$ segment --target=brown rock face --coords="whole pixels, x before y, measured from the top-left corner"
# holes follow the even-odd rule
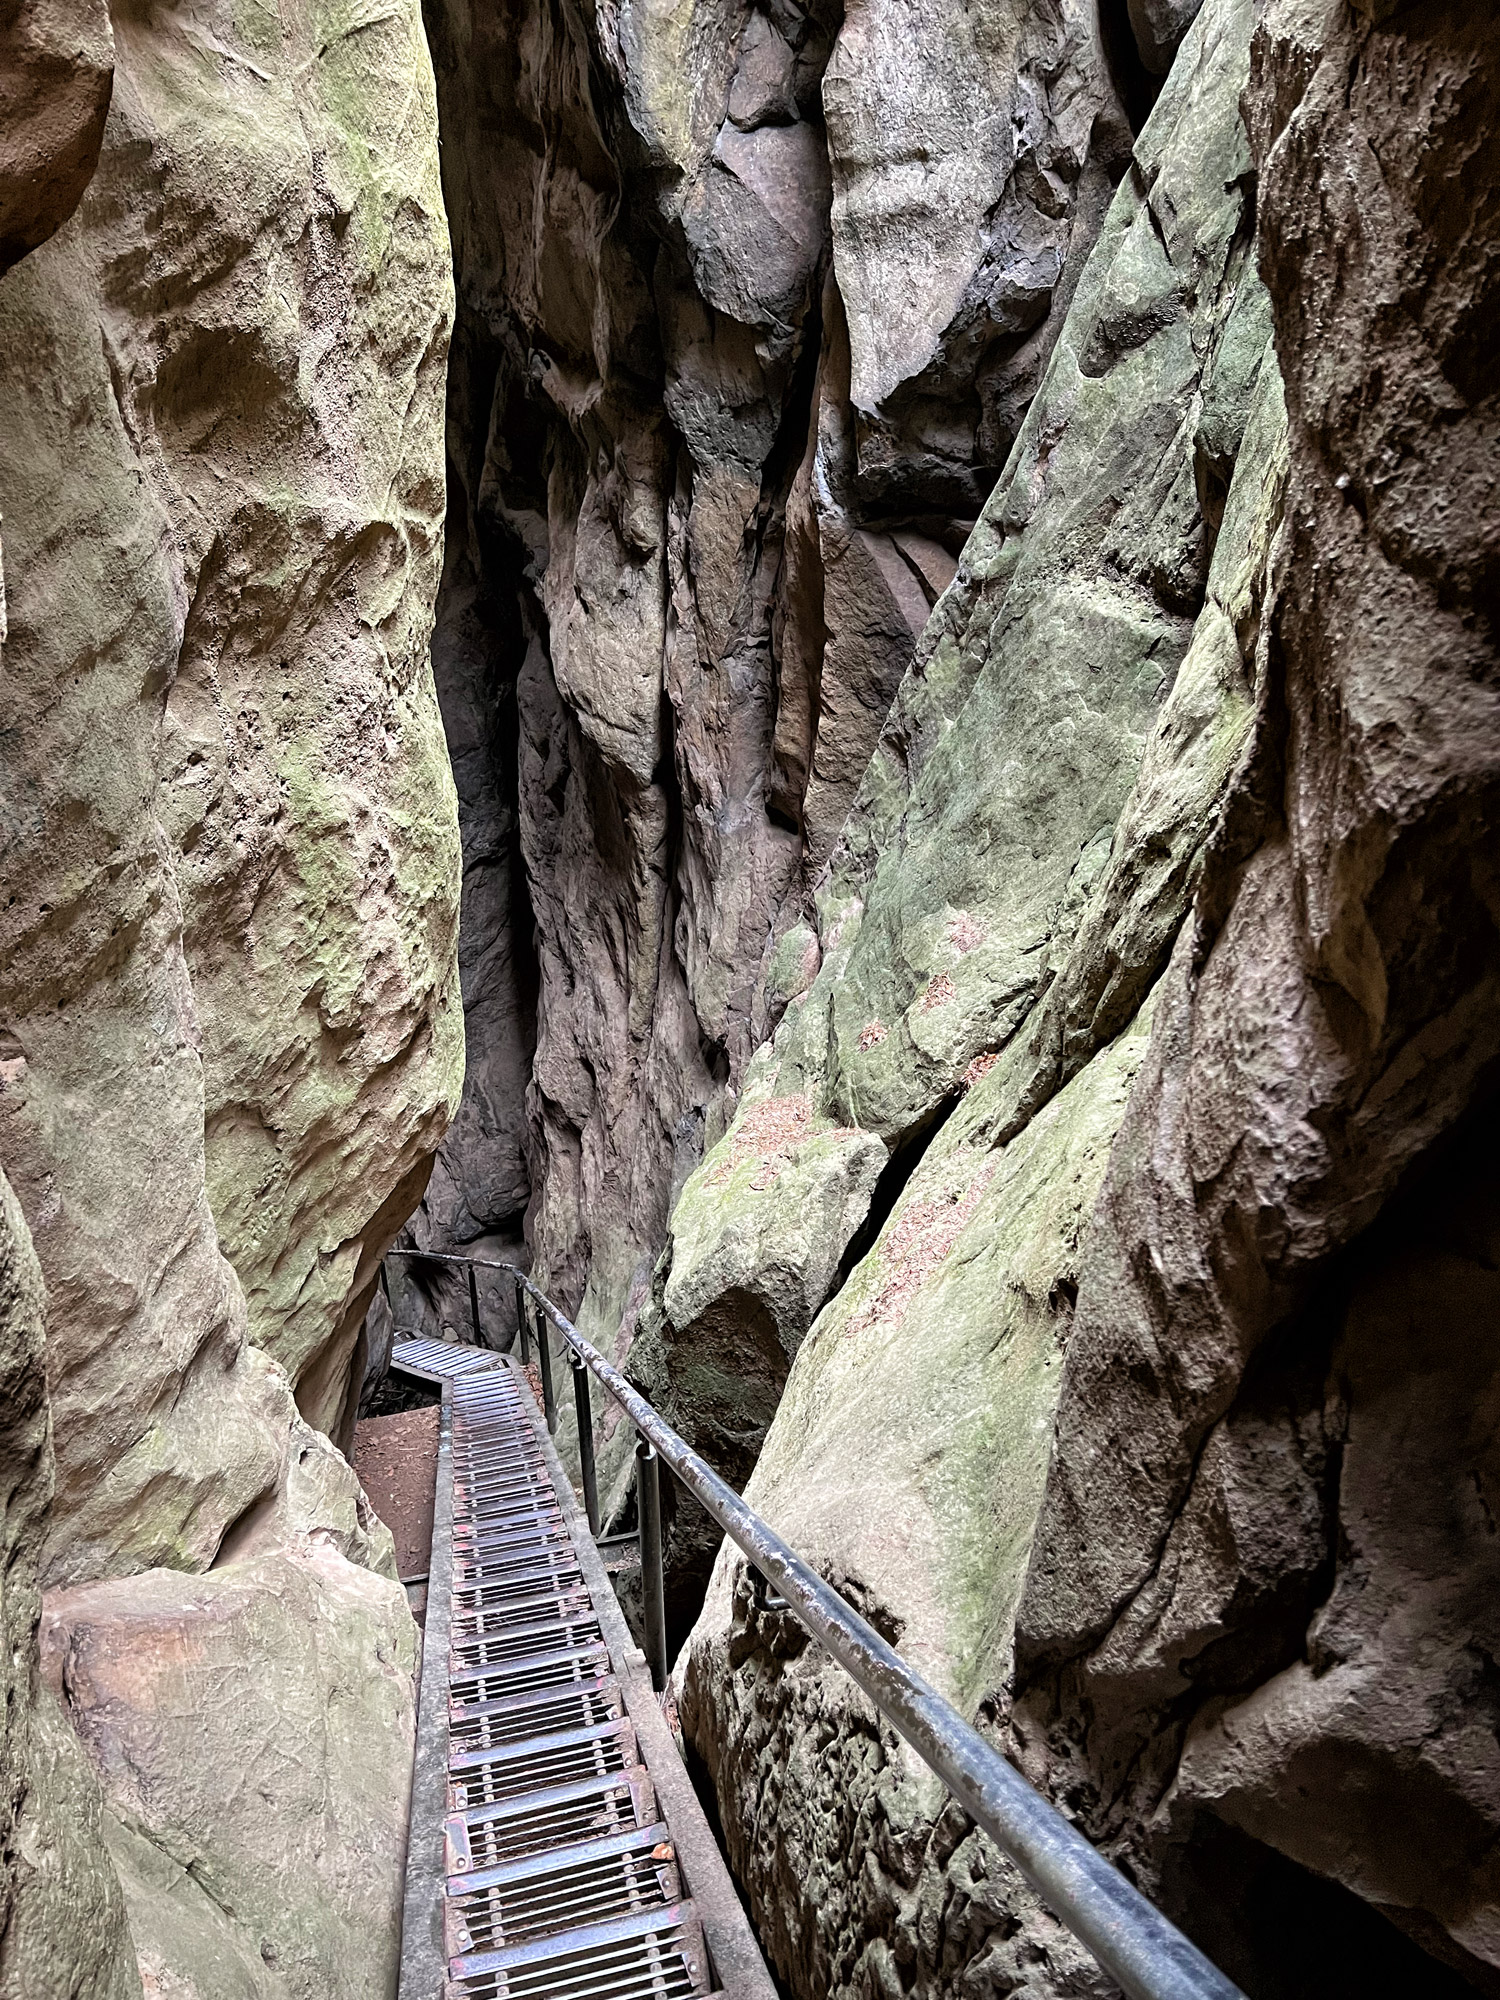
[[[465,820],[469,1092],[428,1198],[422,1239],[518,1244],[523,1213],[540,1276],[609,1339],[662,1244],[670,1199],[730,1114],[749,1057],[798,986],[781,942],[805,914],[808,886],[832,846],[912,647],[1017,431],[1130,141],[1091,4],[908,7],[697,4],[585,18],[538,0],[488,10],[437,0],[427,10],[437,66],[460,303],[450,394],[451,540],[435,657]]]
[[[110,21],[102,0],[13,0],[0,15],[0,274],[54,233],[73,213],[96,167],[111,93],[114,51]]]
[[[1102,1829],[1157,1819],[1176,1830],[1202,1806],[1365,1898],[1487,1991],[1500,1990],[1500,1787],[1490,1730],[1496,1582],[1492,1250],[1497,1195],[1486,1142],[1500,1033],[1495,831],[1500,805],[1500,719],[1496,691],[1495,303],[1497,48],[1488,25],[1462,6],[1332,15],[1320,48],[1293,7],[1272,8],[1257,33],[1249,105],[1261,174],[1260,237],[1290,413],[1291,497],[1268,622],[1272,675],[1260,708],[1255,756],[1160,997],[1152,1049],[1115,1149],[1079,1289],[1050,1477],[1019,1623],[1026,1700],[1021,1738]]]

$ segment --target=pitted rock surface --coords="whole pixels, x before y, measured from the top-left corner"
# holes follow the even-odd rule
[[[360,2000],[386,1983],[399,1917],[415,1636],[384,1537],[331,1439],[353,1425],[362,1323],[381,1253],[417,1201],[460,1092],[461,1024],[455,955],[459,851],[453,789],[428,657],[443,523],[442,395],[452,298],[430,64],[415,6],[364,16],[299,8],[114,14],[114,92],[97,169],[72,218],[0,280],[0,504],[5,542],[3,905],[0,951],[0,1146],[45,1282],[47,1334],[16,1394],[50,1467],[5,1504],[25,1517],[14,1615],[35,1621],[34,1578],[75,1657],[113,1630],[120,1671],[95,1706],[65,1670],[55,1685],[89,1755],[44,1692],[25,1713],[29,1633],[17,1631],[22,1708],[5,1769],[35,1774],[6,1807],[19,1815],[15,1909],[0,1954],[7,1995],[231,1992],[347,1994]],[[307,1767],[304,1784],[240,1786],[228,1735],[251,1683],[265,1740]],[[327,1722],[378,1656],[380,1688],[342,1735]],[[217,1788],[212,1896],[191,1869],[211,1815],[195,1783]],[[295,1889],[309,1847],[322,1873]]]
[[[450,394],[453,492],[435,663],[465,806],[469,1090],[413,1241],[498,1249],[525,1241],[536,1272],[593,1333],[613,1344],[664,1242],[669,1204],[732,1113],[751,1055],[791,998],[786,939],[806,933],[811,885],[833,846],[911,652],[1018,430],[1129,149],[1130,130],[1088,5],[829,6],[720,0],[582,16],[537,0],[485,11],[447,0],[430,9],[460,303]],[[505,1326],[514,1310],[497,1289],[485,1306]],[[461,1326],[461,1298],[434,1317]],[[410,1294],[403,1315],[435,1318]],[[524,1121],[513,1084],[529,1078]]]

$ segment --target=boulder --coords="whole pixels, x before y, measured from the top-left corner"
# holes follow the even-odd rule
[[[415,1633],[399,1583],[349,1559],[321,1527],[298,1541],[224,1562],[203,1576],[161,1570],[49,1593],[43,1635],[43,1664],[104,1790],[108,1847],[121,1877],[147,1991],[197,2000],[358,2000],[395,1990],[415,1715]]]

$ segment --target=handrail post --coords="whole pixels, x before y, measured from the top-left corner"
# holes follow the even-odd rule
[[[467,1270],[471,1320],[471,1327],[474,1344],[480,1347],[485,1345],[482,1335],[476,1272],[475,1264],[470,1260]]]
[[[584,1501],[591,1536],[598,1536],[600,1525],[588,1369],[582,1357],[570,1350],[568,1356],[573,1377]]]
[[[523,1366],[528,1366],[530,1361],[530,1344],[527,1317],[527,1302],[523,1285],[518,1277],[515,1286],[516,1309],[521,1362]]]
[[[544,1321],[539,1319],[537,1330],[541,1378],[542,1378],[544,1416],[549,1434],[555,1435],[557,1428],[557,1416],[554,1392],[549,1332]]]
[[[668,1667],[664,1611],[664,1589],[658,1455],[651,1443],[642,1436],[636,1444],[637,1476],[637,1497],[646,1651],[654,1690],[659,1693],[667,1687]]]

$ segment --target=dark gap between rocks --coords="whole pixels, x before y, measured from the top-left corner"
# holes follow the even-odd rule
[[[845,1249],[829,1299],[837,1295],[862,1260],[870,1253],[926,1152],[960,1101],[957,1093],[942,1101],[926,1119],[909,1130],[897,1143],[879,1177],[866,1215]]]
[[[1098,15],[1100,38],[1110,76],[1133,133],[1139,135],[1160,92],[1164,78],[1153,75],[1143,61],[1129,17],[1127,0],[1100,0]]]
[[[1191,1845],[1178,1850],[1164,1880],[1161,1901],[1209,1956],[1255,2000],[1369,2000],[1376,1995],[1400,1995],[1402,2000],[1467,2000],[1500,1992],[1500,1985],[1476,1986],[1450,1965],[1440,1963],[1394,1922],[1342,1885],[1304,1868],[1276,1850],[1204,1814],[1198,1817]]]

